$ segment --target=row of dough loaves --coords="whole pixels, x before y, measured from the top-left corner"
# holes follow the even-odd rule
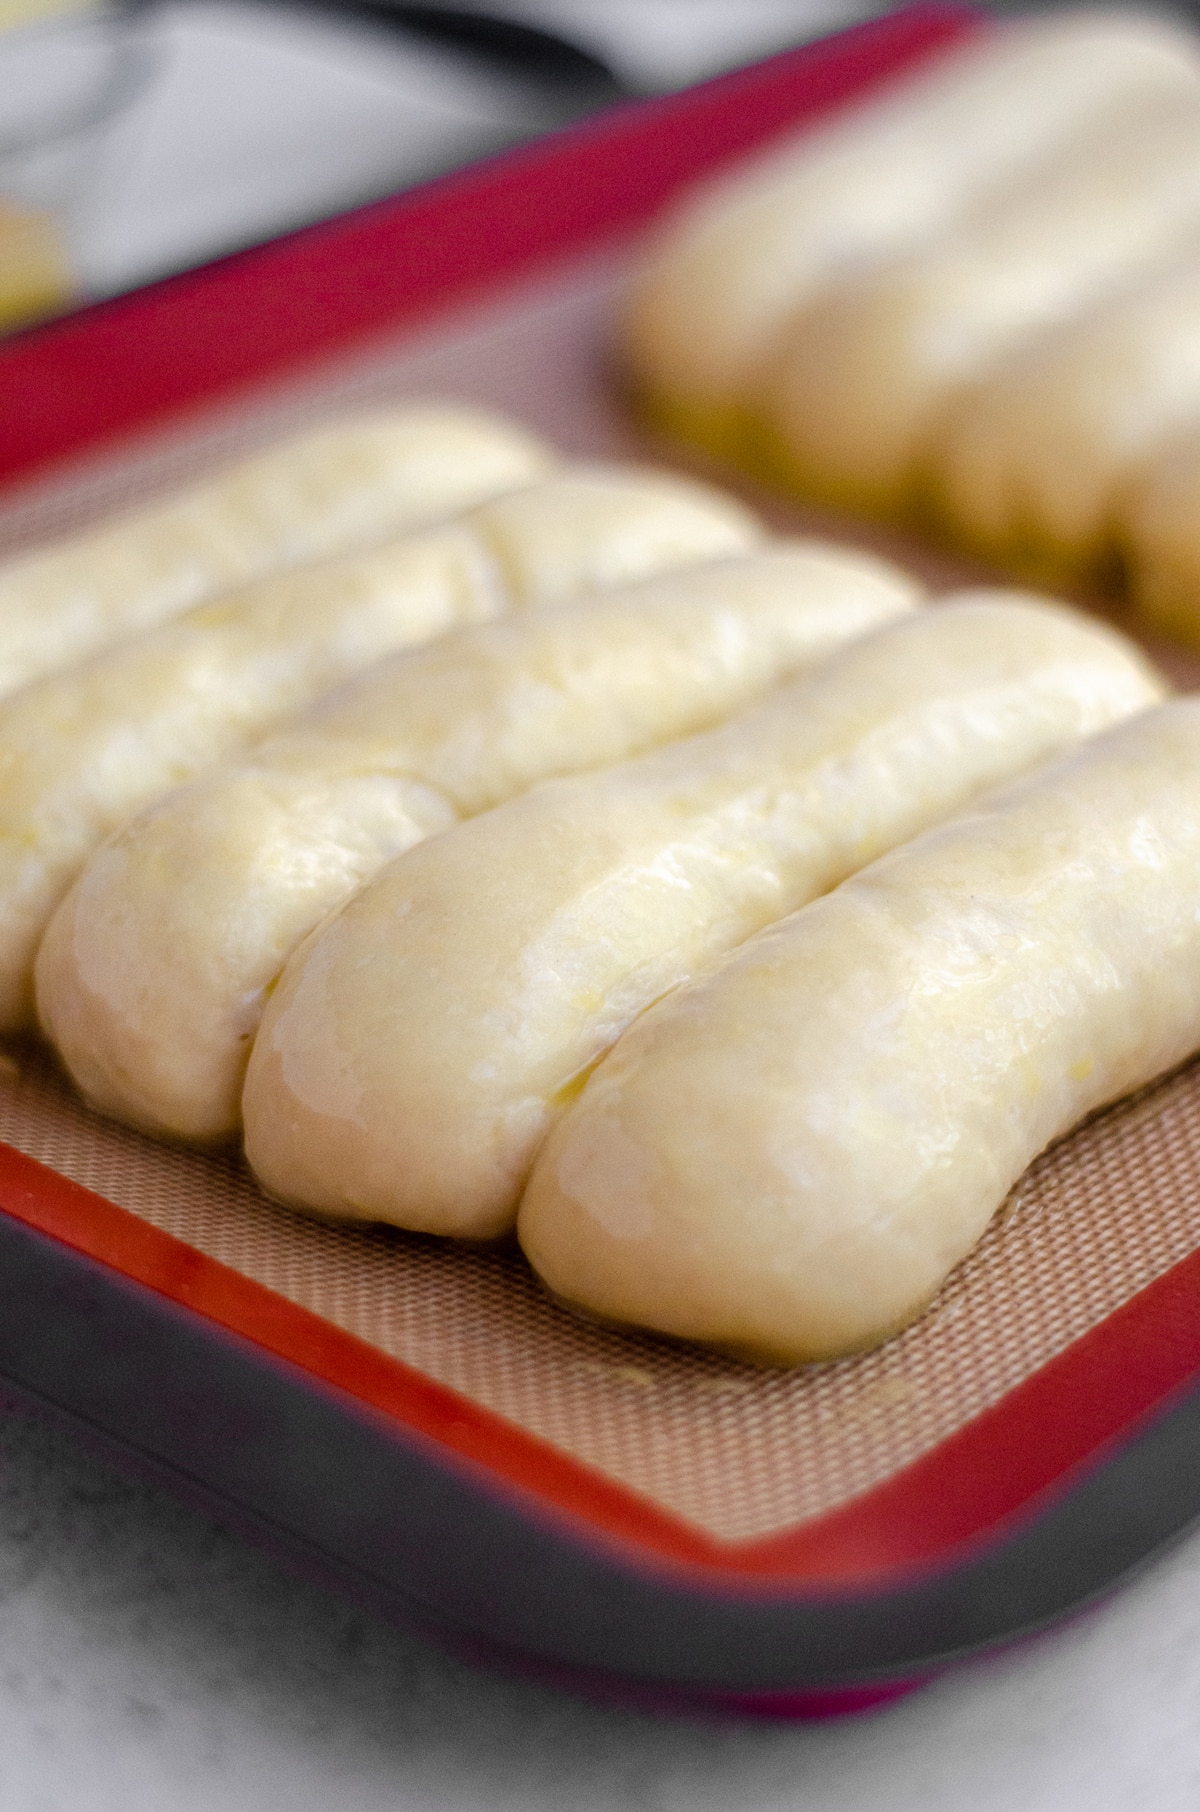
[[[648,408],[669,428],[808,497],[917,524],[1038,582],[1089,587],[1124,581],[1140,614],[1157,627],[1200,642],[1200,42],[1184,26],[1113,13],[1080,13],[1007,26],[939,57],[934,66],[682,205],[665,228],[635,289],[624,338],[633,378]]]
[[[550,469],[549,455],[532,448],[538,466],[448,520],[243,585],[32,681],[0,703],[0,994],[9,1031],[39,1023],[92,1103],[153,1133],[207,1144],[244,1134],[251,1163],[269,1193],[312,1212],[470,1238],[497,1237],[521,1222],[527,1249],[556,1292],[588,1309],[785,1361],[823,1355],[885,1334],[930,1294],[930,1264],[900,1306],[830,1329],[790,1297],[755,1319],[755,1248],[740,1270],[721,1255],[732,1223],[685,1182],[698,1216],[713,1211],[712,1264],[729,1279],[722,1321],[694,1280],[705,1240],[688,1232],[689,1260],[672,1280],[668,1235],[646,1247],[658,1310],[622,1296],[621,1265],[573,1230],[581,1201],[544,1181],[580,1173],[572,1127],[591,1153],[590,1102],[633,1042],[771,937],[861,885],[995,788],[1156,704],[1163,688],[1138,651],[1109,629],[1031,594],[968,592],[928,609],[915,582],[876,557],[811,541],[769,541],[743,507],[695,482],[620,468]],[[954,1240],[938,1228],[941,1196],[929,1190],[932,1246],[949,1265],[983,1212],[969,1188]],[[614,1175],[636,1182],[643,1159],[615,1137],[611,1164],[594,1166],[597,1203]],[[784,1238],[768,1228],[769,1265],[807,1273],[811,1240]],[[759,1047],[734,1010],[716,1040],[732,1063]],[[1056,1101],[1061,1112],[1113,1084],[1113,1063],[1099,1059],[1092,1091]],[[626,1253],[621,1201],[594,1210]],[[832,1277],[813,1286],[819,1299],[837,1295],[838,1251],[829,1241]],[[798,988],[785,1018],[802,1027],[810,1011]],[[902,1276],[883,1239],[875,1270]],[[776,1100],[780,1088],[757,1072],[753,1088]]]
[[[270,1193],[318,1212],[470,1238],[496,1237],[513,1227],[523,1186],[549,1131],[569,1108],[592,1068],[646,1010],[746,940],[983,793],[1161,697],[1161,687],[1137,651],[1105,629],[1047,601],[977,593],[884,624],[720,726],[593,773],[550,781],[417,845],[389,864],[295,953],[270,996],[250,1060],[243,1100],[247,1155]],[[727,1050],[735,1067],[745,1034],[733,1028]],[[54,930],[42,955],[54,961]]]
[[[760,540],[759,528],[740,505],[699,485],[661,473],[615,468],[571,468],[506,493],[436,526],[351,554],[259,580],[30,683],[0,701],[0,1032],[19,1032],[33,1023],[32,963],[45,923],[93,850],[132,814],[212,764],[239,751],[336,685],[397,651],[427,642],[463,623],[479,623],[702,560],[740,552]],[[381,803],[376,836],[398,835]]]

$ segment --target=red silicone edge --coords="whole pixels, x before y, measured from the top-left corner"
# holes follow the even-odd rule
[[[616,1546],[634,1562],[664,1561],[749,1590],[802,1591],[879,1585],[944,1562],[950,1551],[988,1539],[1128,1434],[1200,1373],[1200,1252],[1181,1261],[995,1405],[901,1473],[845,1506],[768,1540],[729,1544],[714,1539],[491,1412],[8,1146],[0,1145],[0,1210],[312,1375],[468,1467],[479,1482],[512,1490],[536,1513],[565,1517],[579,1537]]]
[[[953,3],[916,6],[678,95],[627,107],[420,188],[12,338],[0,346],[0,483],[16,479],[378,339],[422,326],[450,309],[544,266],[637,229],[685,184],[981,29],[980,17]]]

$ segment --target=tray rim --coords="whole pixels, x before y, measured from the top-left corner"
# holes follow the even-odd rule
[[[107,1455],[142,1470],[314,1577],[479,1657],[532,1667],[553,1681],[607,1694],[667,1696],[662,1710],[695,1702],[772,1715],[827,1715],[882,1701],[963,1657],[1040,1629],[1105,1593],[1194,1521],[1200,1462],[1200,1390],[1128,1435],[1111,1455],[989,1541],[948,1556],[942,1565],[883,1580],[821,1585],[739,1579],[636,1552],[505,1482],[256,1341],[216,1325],[212,1318],[6,1213],[0,1215],[0,1391],[65,1420]]]
[[[982,29],[980,17],[965,7],[931,0],[680,95],[627,107],[421,188],[20,335],[0,347],[0,480],[22,480],[360,345],[427,327],[460,305],[637,230],[674,189],[803,119],[816,117],[891,74]],[[766,1538],[724,1543],[522,1429],[6,1145],[0,1147],[0,1212],[349,1395],[489,1486],[508,1493],[576,1539],[603,1544],[630,1565],[652,1565],[751,1594],[877,1591],[1004,1539],[1097,1469],[1200,1375],[1200,1251],[1179,1262],[984,1412],[889,1480],[827,1513]]]
[[[735,1542],[716,1538],[522,1427],[0,1141],[0,1212],[350,1397],[541,1517],[549,1514],[568,1535],[603,1544],[625,1559],[749,1594],[879,1592],[966,1560],[982,1548],[996,1546],[1101,1467],[1104,1459],[1164,1414],[1200,1375],[1200,1249],[1176,1263],[976,1417],[888,1479],[836,1508],[773,1535]]]

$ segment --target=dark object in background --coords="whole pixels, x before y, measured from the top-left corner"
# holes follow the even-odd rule
[[[407,4],[405,0],[331,0],[340,10],[374,21],[392,21],[409,31],[487,62],[503,74],[536,83],[548,97],[557,96],[571,112],[591,111],[625,97],[629,91],[616,74],[600,57],[555,33],[522,22],[454,6]]]

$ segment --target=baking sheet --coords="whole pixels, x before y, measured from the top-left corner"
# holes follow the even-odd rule
[[[593,1329],[546,1299],[514,1247],[470,1250],[390,1231],[328,1228],[264,1201],[235,1155],[200,1155],[159,1145],[84,1111],[41,1053],[21,1047],[0,1072],[0,1138],[636,1493],[659,1509],[720,1542],[745,1543],[794,1529],[858,1498],[935,1448],[1200,1245],[1200,1065],[1097,1120],[1033,1166],[979,1247],[916,1326],[872,1355],[773,1374],[668,1341]],[[443,321],[436,330],[324,366],[291,385],[272,387],[29,488],[0,515],[0,546],[16,548],[185,479],[272,437],[353,408],[409,396],[455,397],[503,410],[542,431],[571,456],[663,459],[664,449],[643,436],[622,402],[609,355],[615,309],[634,247],[589,257]],[[908,560],[939,586],[989,576],[892,536],[855,529],[855,536]],[[776,503],[768,511],[778,528],[847,528]],[[1195,671],[1186,656],[1174,657],[1179,677]]]

